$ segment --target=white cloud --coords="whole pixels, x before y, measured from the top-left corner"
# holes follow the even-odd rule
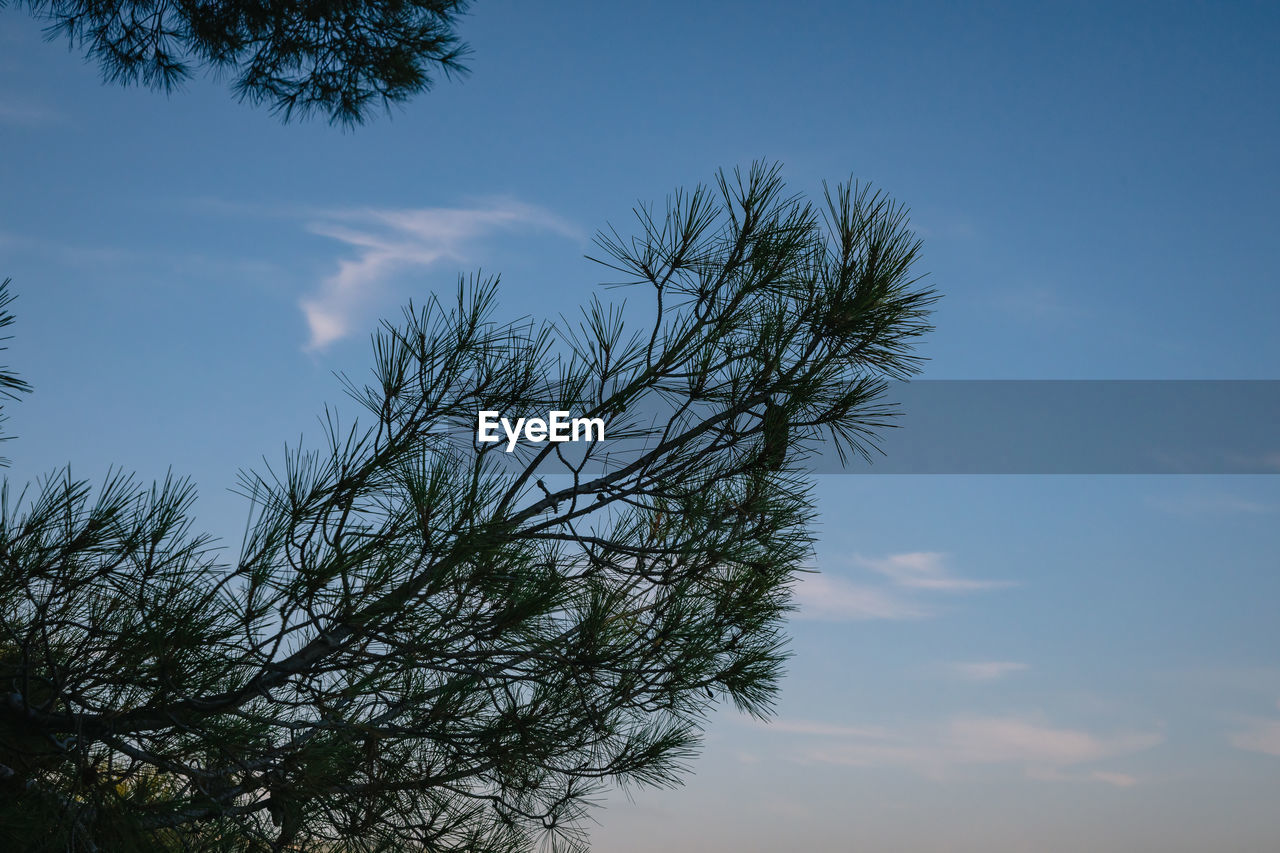
[[[1101,771],[1094,771],[1090,774],[1090,778],[1117,787],[1132,787],[1137,784],[1137,779],[1131,775],[1120,773]]]
[[[831,621],[887,620],[919,619],[927,615],[927,610],[890,590],[857,584],[825,574],[807,573],[802,576],[795,589],[796,600],[800,606],[798,616],[805,619]]]
[[[336,271],[324,279],[316,293],[299,301],[310,331],[308,350],[321,349],[350,333],[354,325],[367,317],[388,278],[413,267],[426,267],[445,260],[461,263],[466,261],[465,250],[470,243],[494,231],[521,228],[545,230],[572,238],[581,237],[577,230],[547,210],[511,200],[502,200],[474,208],[366,209],[327,211],[307,226],[311,232],[339,241],[354,250],[351,256],[339,259]]]
[[[1258,719],[1247,722],[1244,728],[1230,735],[1230,743],[1238,749],[1280,757],[1280,720],[1266,719]]]
[[[1028,664],[1008,661],[978,661],[976,662],[958,662],[947,664],[947,668],[953,677],[968,681],[983,682],[990,682],[999,680],[1014,673],[1027,670]]]
[[[881,727],[854,727],[808,720],[782,720],[762,721],[751,718],[745,718],[746,724],[758,728],[771,731],[822,737],[849,738],[884,738],[892,736],[889,731]]]
[[[791,754],[800,762],[869,768],[898,767],[939,779],[960,766],[1006,766],[1020,768],[1026,777],[1041,780],[1078,780],[1095,781],[1119,787],[1133,786],[1138,779],[1125,773],[1098,769],[1070,773],[1072,769],[1151,749],[1165,740],[1159,732],[1137,732],[1104,734],[1050,725],[1042,719],[1024,716],[958,717],[934,725],[894,730],[855,727],[805,721],[769,723],[768,728],[787,734],[807,735],[824,739],[816,746],[809,739]]]
[[[887,620],[921,619],[932,615],[934,610],[922,602],[922,597],[935,593],[965,592],[1013,586],[1012,582],[968,579],[955,575],[945,565],[945,554],[938,552],[907,552],[875,559],[854,555],[852,562],[884,578],[875,584],[856,582],[822,573],[813,572],[802,575],[795,588],[796,599],[800,607],[797,616],[802,619],[833,621]]]
[[[1050,727],[1037,721],[1016,717],[962,719],[951,721],[943,739],[943,746],[954,762],[969,764],[1017,763],[1053,767],[1081,764],[1148,749],[1162,742],[1163,737],[1155,733],[1124,734],[1104,737],[1077,730]]]
[[[1056,767],[1032,766],[1026,768],[1025,774],[1026,778],[1039,781],[1064,782],[1097,782],[1120,788],[1126,788],[1133,787],[1138,784],[1138,778],[1130,774],[1108,771],[1097,770],[1085,772],[1069,769],[1064,769]]]
[[[940,552],[922,552],[897,553],[883,558],[854,557],[857,562],[885,576],[895,585],[911,589],[946,592],[954,592],[998,588],[1011,586],[1011,582],[969,579],[956,576],[945,565],[946,555]]]

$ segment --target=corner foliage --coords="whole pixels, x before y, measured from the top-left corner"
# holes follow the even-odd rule
[[[448,76],[466,71],[461,61],[466,52],[454,29],[469,3],[464,0],[151,0],[15,0],[48,24],[46,31],[51,37],[63,36],[100,65],[106,80],[170,91],[200,68],[231,76],[233,90],[242,100],[268,104],[286,120],[319,111],[332,121],[350,125],[365,121],[376,107],[386,108],[432,87],[434,71]]]

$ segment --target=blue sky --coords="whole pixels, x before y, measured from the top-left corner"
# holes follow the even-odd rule
[[[234,544],[246,509],[229,491],[237,472],[315,429],[323,403],[341,398],[333,370],[363,374],[375,320],[479,267],[504,276],[499,316],[572,313],[605,275],[582,258],[592,233],[609,222],[628,227],[630,206],[763,157],[782,161],[791,187],[810,193],[853,174],[911,206],[931,282],[945,294],[924,350],[929,378],[1278,378],[1280,138],[1280,12],[1274,4],[602,4],[480,2],[463,24],[473,72],[352,133],[317,123],[283,126],[265,111],[234,103],[221,82],[198,79],[173,97],[101,85],[97,73],[13,7],[0,15],[0,275],[14,278],[18,334],[6,356],[38,389],[9,413],[11,481],[26,481],[69,461],[77,474],[100,479],[110,463],[157,478],[170,466],[200,483],[203,526]],[[1280,485],[1275,477],[1052,477],[822,476],[817,578],[801,587],[792,663],[774,724],[765,728],[728,713],[713,720],[703,755],[683,790],[618,795],[596,816],[595,849],[694,851],[1262,851],[1280,847],[1280,631],[1277,627]]]

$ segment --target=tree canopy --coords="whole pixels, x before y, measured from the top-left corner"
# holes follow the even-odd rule
[[[99,64],[107,81],[142,84],[168,92],[201,68],[230,76],[235,95],[254,103],[266,103],[286,119],[318,111],[343,124],[362,123],[374,109],[402,101],[433,86],[434,73],[450,75],[466,72],[462,62],[467,50],[454,30],[469,3],[465,0],[143,0],[15,0],[44,22],[51,36],[64,36]]]
[[[627,286],[645,291],[647,307],[590,303],[576,325],[495,320],[496,280],[467,279],[451,300],[433,299],[376,332],[372,382],[346,382],[367,421],[348,424],[330,410],[322,446],[289,452],[278,466],[241,476],[253,518],[237,557],[230,561],[191,525],[192,485],[176,478],[146,488],[119,474],[97,488],[59,472],[26,493],[0,495],[0,829],[21,850],[372,851],[522,851],[549,839],[557,850],[581,846],[583,816],[604,785],[674,784],[695,753],[709,711],[726,702],[752,715],[769,715],[787,656],[785,625],[795,582],[810,560],[812,504],[804,461],[823,441],[863,454],[887,417],[880,399],[887,378],[912,375],[933,294],[911,273],[919,248],[900,206],[863,186],[838,185],[820,208],[786,192],[776,168],[758,166],[672,197],[664,216],[640,207],[635,237],[609,230],[598,237],[601,258]],[[606,419],[608,436],[633,438],[635,450],[613,460],[606,440],[573,457],[546,443],[513,454],[474,438],[480,408],[517,416],[563,409]],[[663,418],[646,416],[655,397],[666,401]]]

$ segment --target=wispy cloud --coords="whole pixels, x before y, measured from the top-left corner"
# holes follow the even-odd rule
[[[1008,661],[977,661],[975,662],[955,662],[946,664],[946,669],[952,677],[967,681],[980,682],[992,682],[1000,680],[1012,674],[1029,669],[1027,664]]]
[[[1000,309],[1025,321],[1057,321],[1080,317],[1084,312],[1080,306],[1068,300],[1061,288],[1046,284],[1028,283],[1018,287],[1001,290],[993,294],[993,303]]]
[[[855,557],[856,562],[886,577],[895,585],[910,589],[946,592],[972,591],[1012,586],[1010,581],[977,580],[960,577],[951,572],[946,565],[946,554],[939,552],[911,552],[892,555],[882,558]]]
[[[1252,703],[1269,700],[1280,691],[1280,667],[1254,666],[1238,667],[1204,667],[1177,669],[1155,674],[1161,680],[1173,683],[1182,689],[1218,696],[1231,696],[1239,701]]]
[[[0,94],[0,124],[29,128],[53,124],[60,124],[67,121],[66,116],[54,109],[43,105],[15,99],[9,96]]]
[[[796,601],[800,606],[799,614],[801,618],[829,621],[891,620],[918,619],[928,615],[928,609],[890,590],[855,583],[826,574],[813,573],[803,575],[795,590]]]
[[[955,763],[980,764],[1012,763],[1056,767],[1094,762],[1151,748],[1164,741],[1159,733],[1131,733],[1103,736],[1080,730],[1052,727],[1039,721],[1016,717],[962,719],[950,722],[941,745]]]
[[[0,232],[0,247],[13,251],[28,252],[52,259],[58,262],[74,266],[97,266],[138,261],[144,257],[143,253],[126,249],[87,246],[43,239],[10,232]]]
[[[935,612],[926,599],[931,595],[978,591],[1013,586],[1013,582],[971,579],[958,576],[947,567],[945,553],[921,551],[896,554],[875,558],[856,555],[852,558],[853,565],[870,571],[872,582],[856,581],[824,573],[804,574],[794,590],[799,607],[798,618],[824,621],[905,620],[926,618]]]
[[[327,211],[309,223],[308,230],[344,244],[352,250],[351,254],[338,260],[336,270],[321,282],[317,292],[299,301],[310,332],[308,349],[319,350],[349,334],[355,325],[368,316],[388,279],[405,270],[430,266],[442,261],[465,262],[467,249],[475,241],[495,231],[525,228],[549,231],[570,238],[580,238],[580,232],[558,216],[542,208],[506,199],[471,208],[363,209]]]
[[[1038,766],[1028,766],[1024,772],[1026,778],[1039,781],[1062,782],[1097,782],[1120,788],[1133,787],[1139,783],[1139,778],[1126,773],[1098,770],[1088,771],[1070,768]]]
[[[940,779],[958,767],[1000,765],[1015,767],[1032,779],[1084,779],[1126,788],[1138,782],[1134,776],[1109,770],[1087,768],[1093,764],[1151,749],[1165,740],[1160,732],[1128,732],[1104,734],[1052,725],[1039,717],[999,716],[995,717],[956,717],[932,726],[895,730],[809,723],[794,724],[774,723],[769,727],[784,733],[823,736],[823,743],[814,745],[811,738],[793,748],[792,757],[800,762],[867,768],[898,767]]]
[[[1245,721],[1241,728],[1229,735],[1230,743],[1238,749],[1280,757],[1280,719],[1268,718],[1254,718]]]
[[[268,281],[279,279],[282,271],[275,263],[247,258],[229,257],[162,248],[105,247],[65,242],[0,231],[0,249],[27,254],[70,267],[100,271],[105,267],[127,270],[145,270],[146,274],[158,274],[189,277],[196,271],[204,275],[224,275]]]
[[[1169,513],[1188,516],[1211,515],[1267,515],[1280,512],[1280,506],[1257,501],[1227,493],[1208,493],[1174,496],[1163,496],[1151,499],[1156,508]]]
[[[1256,453],[1227,452],[1223,454],[1224,460],[1234,469],[1242,472],[1259,474],[1280,472],[1280,450],[1270,450]]]
[[[807,720],[781,720],[764,721],[747,717],[742,720],[747,725],[765,730],[784,733],[822,737],[847,738],[873,738],[878,739],[891,736],[891,731],[882,727],[857,727]]]
[[[1135,777],[1128,774],[1094,770],[1090,775],[1090,778],[1102,782],[1118,787],[1133,787],[1138,781]]]

